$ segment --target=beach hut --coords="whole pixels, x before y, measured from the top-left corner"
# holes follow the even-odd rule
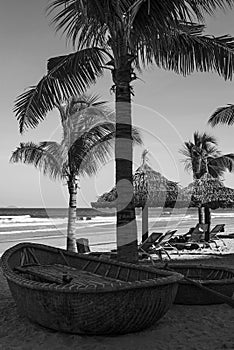
[[[211,209],[224,208],[230,208],[234,206],[234,189],[225,187],[222,181],[208,174],[204,174],[200,179],[195,180],[181,191],[183,197],[190,197],[190,206],[204,208],[205,216],[205,221],[208,225],[208,229],[205,236],[205,240],[209,240],[210,227],[211,221]]]
[[[142,242],[148,237],[148,208],[153,207],[163,207],[172,208],[175,206],[187,206],[189,199],[186,192],[180,193],[181,189],[177,182],[174,182],[169,180],[161,174],[150,167],[147,162],[147,156],[148,152],[146,149],[142,155],[142,163],[139,168],[135,172],[133,177],[134,195],[133,200],[134,206],[142,208]],[[91,203],[92,207],[97,208],[110,208],[117,207],[117,192],[115,186],[112,190],[100,196],[96,202]]]

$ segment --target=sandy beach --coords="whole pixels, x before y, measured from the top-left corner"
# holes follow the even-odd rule
[[[32,349],[60,349],[105,350],[146,350],[150,349],[167,350],[183,350],[234,349],[234,313],[232,308],[226,304],[203,306],[196,306],[174,305],[164,317],[156,324],[147,330],[137,333],[124,335],[116,337],[92,336],[83,336],[60,333],[43,328],[18,315],[14,301],[11,296],[7,283],[1,271],[0,278],[0,349],[4,350],[21,349],[27,350]],[[190,260],[197,263],[203,263],[209,265],[216,265],[228,266],[234,269],[234,240],[225,240],[228,248],[220,252],[208,250],[201,252],[191,252],[180,256],[172,254],[172,259],[182,262]]]

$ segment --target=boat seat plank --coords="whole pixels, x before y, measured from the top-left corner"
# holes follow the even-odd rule
[[[21,273],[30,274],[35,277],[38,277],[46,282],[53,283],[62,284],[66,283],[70,285],[75,285],[84,288],[88,286],[96,287],[101,286],[106,286],[111,284],[114,282],[120,283],[124,283],[123,281],[108,277],[95,274],[95,273],[77,269],[72,267],[59,264],[55,264],[51,265],[37,265],[21,267],[15,269]]]

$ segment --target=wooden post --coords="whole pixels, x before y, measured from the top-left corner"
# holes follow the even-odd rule
[[[149,234],[148,229],[148,207],[146,204],[143,208],[142,206],[142,242],[144,242],[148,237],[148,232]]]
[[[211,212],[209,207],[205,207],[204,209],[205,213],[205,224],[209,225],[208,226],[207,231],[205,233],[205,241],[208,242],[210,238],[210,233],[211,217]]]

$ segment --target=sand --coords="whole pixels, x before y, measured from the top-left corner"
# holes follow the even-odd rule
[[[0,349],[5,350],[22,349],[26,350],[39,349],[48,350],[52,349],[87,350],[151,350],[155,349],[160,350],[210,350],[234,349],[234,310],[229,306],[225,304],[204,306],[195,306],[173,305],[167,314],[156,324],[150,328],[142,332],[114,337],[72,335],[60,333],[43,328],[18,315],[14,301],[11,296],[7,283],[0,271]],[[222,252],[222,255],[217,251],[200,252],[200,255],[194,255],[195,252],[180,256],[172,255],[173,259],[179,260],[182,263],[188,259],[198,263],[202,262],[209,265],[213,264],[218,265],[228,266],[234,269],[234,240],[226,240],[228,248]]]

